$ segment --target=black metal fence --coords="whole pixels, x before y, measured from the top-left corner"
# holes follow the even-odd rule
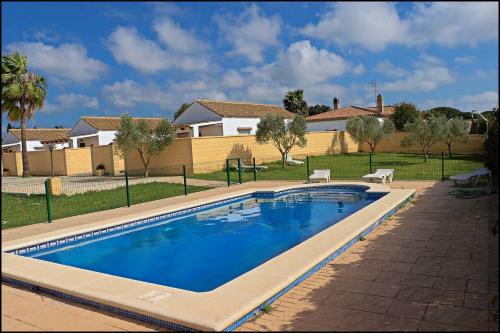
[[[50,222],[56,219],[126,206],[174,196],[182,195],[206,189],[208,187],[188,185],[185,168],[183,165],[177,176],[163,177],[130,177],[126,174],[119,176],[90,177],[86,176],[66,176],[53,178],[37,177],[26,178],[18,177],[2,177],[2,229],[43,222]]]
[[[237,159],[228,159],[225,171],[228,186],[235,183],[262,180],[307,180],[309,175],[316,169],[330,169],[332,180],[362,180],[362,176],[374,172],[378,169],[395,169],[395,180],[447,180],[450,176],[472,171],[483,166],[483,157],[479,155],[473,155],[455,154],[451,157],[444,153],[428,155],[427,160],[422,154],[382,153],[371,154],[367,153],[353,153],[349,154],[342,154],[315,156],[308,156],[284,167],[279,162],[253,167],[247,165],[243,168],[238,168]],[[240,161],[240,165],[245,165]],[[213,173],[210,178],[214,177]],[[264,167],[266,169],[258,169]]]

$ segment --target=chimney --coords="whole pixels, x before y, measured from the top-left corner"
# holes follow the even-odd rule
[[[336,96],[333,100],[333,109],[336,110],[340,108],[340,101]]]
[[[377,108],[377,112],[380,114],[383,114],[384,110],[384,107],[383,98],[381,94],[380,94],[378,95],[377,96],[376,104]]]

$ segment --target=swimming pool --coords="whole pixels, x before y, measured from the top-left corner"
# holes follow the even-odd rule
[[[89,224],[65,228],[2,243],[2,281],[26,288],[35,288],[56,297],[90,306],[105,311],[177,330],[229,331],[233,330],[292,288],[341,254],[397,211],[415,196],[414,189],[393,189],[381,184],[369,184],[357,182],[321,184],[284,184],[280,182],[261,182],[228,189],[218,195],[216,190],[205,191],[205,197],[196,199],[187,197],[176,203],[167,203],[163,206],[102,219],[89,215]],[[218,267],[233,272],[224,276],[212,275],[215,284],[202,286],[199,279],[191,279],[195,287],[179,285],[173,288],[174,277],[165,285],[79,267],[42,259],[52,255],[107,242],[136,233],[152,231],[156,228],[159,235],[142,238],[141,244],[134,244],[140,248],[153,248],[164,238],[178,245],[176,254],[166,256],[173,265],[164,265],[172,271],[185,269],[186,253],[192,254],[182,245],[189,234],[193,237],[190,244],[199,244],[202,237],[220,237],[224,244],[200,254],[204,259],[212,253],[230,253],[225,261],[219,261]],[[137,255],[129,264],[144,267],[143,275],[150,275],[147,268],[159,264]],[[282,213],[274,215],[273,223],[254,223],[260,218],[268,217],[281,209]],[[116,254],[118,259],[108,263],[108,267],[125,266],[120,261],[129,260]],[[180,226],[177,235],[169,234],[182,219],[190,226]],[[272,248],[283,236],[285,240],[279,249]],[[191,232],[197,223],[199,228],[196,234]],[[227,242],[235,234],[237,242]],[[240,260],[249,263],[246,267],[239,264]],[[249,238],[245,230],[254,230]],[[253,245],[245,248],[246,241]],[[193,264],[192,270],[201,268]],[[130,244],[122,249],[129,251]],[[238,260],[236,264],[228,259]],[[232,251],[226,251],[231,246]]]
[[[384,195],[386,193],[366,193],[366,188],[351,187],[350,189],[334,188],[329,189],[319,188],[309,191],[275,195],[268,193],[255,193],[232,202],[175,217],[165,218],[156,222],[79,241],[56,247],[24,254],[38,259],[108,274],[192,291],[201,292],[212,290],[278,255],[336,223]]]

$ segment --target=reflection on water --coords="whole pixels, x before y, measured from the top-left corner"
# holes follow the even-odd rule
[[[143,281],[194,291],[206,291],[214,289],[298,244],[329,227],[370,203],[365,193],[346,191],[295,193],[273,198],[252,198],[171,220],[160,221],[154,225],[142,227],[136,230],[130,230],[119,235],[93,239],[85,245],[69,247],[64,251],[43,252],[36,258],[72,266]]]

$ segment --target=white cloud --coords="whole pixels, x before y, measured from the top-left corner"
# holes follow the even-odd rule
[[[58,79],[73,81],[79,83],[86,83],[100,78],[108,69],[107,65],[99,60],[88,57],[86,48],[79,44],[62,44],[58,46],[54,46],[38,42],[20,42],[7,45],[7,51],[12,52],[19,51],[27,56],[29,66],[43,71]]]
[[[394,3],[372,2],[366,3],[353,2],[335,4],[325,13],[317,24],[308,24],[301,31],[303,35],[343,45],[355,45],[373,51],[381,51],[388,45],[394,43],[411,46],[432,43],[447,47],[453,47],[461,45],[474,46],[481,42],[498,39],[498,3],[492,2],[479,2],[459,3],[445,2],[415,3],[409,12],[405,17],[399,14]]]
[[[117,62],[129,65],[142,72],[153,72],[166,69],[169,66],[167,53],[154,42],[146,39],[138,33],[137,29],[133,27],[126,27],[120,26],[113,31],[107,40],[107,45]]]
[[[499,98],[498,96],[498,92],[492,91],[486,91],[481,93],[475,94],[467,95],[457,98],[449,98],[440,100],[430,99],[426,99],[418,105],[423,109],[429,109],[434,107],[443,106],[448,106],[453,107],[465,112],[469,112],[473,110],[476,110],[480,112],[491,110],[494,107],[498,107]]]
[[[461,102],[463,102],[464,108],[467,111],[475,109],[481,112],[482,111],[490,110],[494,107],[498,107],[499,99],[498,92],[492,91],[487,91],[474,95],[466,95],[461,98]]]
[[[389,77],[400,77],[404,76],[408,73],[404,68],[396,66],[391,62],[389,60],[385,59],[385,60],[380,62],[376,64],[375,69],[375,71]]]
[[[364,73],[365,71],[365,66],[364,68],[363,64],[359,64],[357,65],[353,68],[352,72],[357,75],[360,74]]]
[[[350,64],[340,56],[327,50],[314,47],[308,40],[292,43],[286,51],[278,56],[275,62],[263,70],[269,70],[274,80],[287,84],[293,85],[297,84],[302,85],[309,85],[320,82],[324,82],[333,77],[342,75],[350,68]]]
[[[196,98],[219,99],[223,100],[228,98],[222,91],[215,89],[213,84],[209,84],[204,80],[198,80],[175,82],[169,82],[166,87],[160,87],[152,85],[142,85],[133,80],[116,81],[109,85],[105,85],[102,90],[103,96],[109,103],[118,108],[130,108],[144,104],[152,104],[156,106],[160,109],[173,112],[184,102],[190,102]]]
[[[208,47],[196,37],[193,33],[183,29],[176,23],[169,18],[163,18],[163,19],[156,21],[153,26],[154,29],[158,35],[160,40],[171,50],[184,53],[193,53],[202,51]]]
[[[67,94],[62,94],[55,97],[56,102],[52,103],[46,102],[45,104],[44,111],[48,113],[53,113],[84,108],[89,109],[98,109],[99,105],[98,98],[89,96],[83,94],[69,93],[65,93]]]
[[[235,70],[229,70],[229,71],[225,73],[222,79],[222,83],[224,87],[231,88],[239,88],[243,86],[245,82],[242,76]]]
[[[465,64],[472,63],[475,59],[475,57],[470,55],[464,55],[466,56],[456,57],[455,56],[454,61],[461,64]]]
[[[203,57],[199,57],[180,55],[172,52],[168,52],[162,48],[155,42],[140,35],[135,27],[126,27],[120,26],[115,29],[107,39],[107,45],[117,62],[126,64],[144,73],[152,73],[172,68],[178,68],[187,71],[203,71],[208,69],[209,65],[208,60]]]
[[[403,79],[391,82],[385,83],[382,85],[382,89],[386,91],[408,91],[412,92],[423,91],[432,91],[444,84],[453,82],[454,78],[444,63],[439,59],[435,57],[426,55],[420,55],[419,60],[414,65],[414,69]]]
[[[379,51],[385,48],[387,44],[394,42],[404,42],[407,37],[409,27],[407,23],[401,20],[393,3],[374,2],[362,3],[339,3],[331,7],[317,24],[308,24],[302,29],[302,33],[307,36],[344,45],[352,44],[364,47],[373,51]]]
[[[261,13],[260,8],[254,4],[237,16],[225,15],[227,16],[216,15],[215,20],[220,30],[230,42],[233,46],[233,50],[228,53],[231,55],[240,55],[246,57],[251,63],[259,63],[263,61],[263,53],[265,49],[279,44],[278,37],[280,30],[280,20],[278,16],[267,17]]]

